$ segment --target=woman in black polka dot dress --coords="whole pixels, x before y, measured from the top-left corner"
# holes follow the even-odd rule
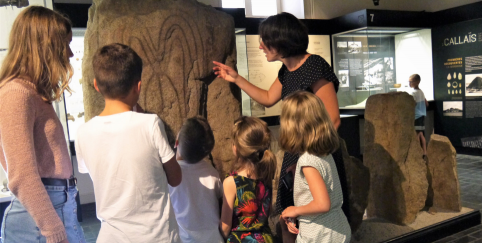
[[[317,95],[323,102],[335,127],[338,128],[340,124],[340,117],[336,93],[338,89],[339,82],[330,65],[320,56],[307,53],[308,41],[308,30],[294,15],[287,13],[282,13],[268,18],[261,23],[259,28],[260,38],[260,46],[269,62],[278,61],[283,62],[277,78],[268,91],[259,88],[253,85],[231,68],[221,63],[214,61],[215,74],[228,81],[235,83],[252,98],[259,103],[267,107],[272,106],[285,97],[294,92],[301,90],[309,91]],[[279,215],[286,207],[294,205],[292,190],[288,190],[280,179],[276,204]],[[299,155],[285,153],[280,174],[281,180],[289,171],[294,172]],[[335,159],[344,195],[345,202],[347,204],[345,171],[340,153],[332,155]],[[283,232],[283,241],[288,242],[294,242],[294,237],[288,232],[284,221],[280,221]]]

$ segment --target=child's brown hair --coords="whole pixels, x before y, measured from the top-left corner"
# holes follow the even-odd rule
[[[271,135],[266,122],[263,121],[257,118],[244,116],[235,121],[233,129],[233,143],[236,147],[236,157],[233,166],[233,171],[245,169],[256,174],[256,178],[263,181],[264,184],[271,187],[273,178],[276,171],[276,156],[270,151]]]
[[[305,152],[319,156],[324,156],[337,150],[339,146],[339,142],[338,135],[328,114],[320,98],[311,93],[303,91],[299,91],[288,96],[283,102],[280,123],[280,145],[283,150],[293,153],[301,154]]]
[[[187,162],[192,164],[196,163],[200,161],[207,156],[213,150],[215,142],[213,132],[208,122],[204,117],[197,117],[189,118],[183,125],[179,133],[178,141],[181,149],[179,152],[183,160]]]
[[[103,96],[112,99],[121,99],[126,97],[129,93],[129,92],[141,79],[143,65],[142,60],[135,51],[131,48],[129,46],[117,43],[113,43],[102,47],[95,54],[93,58],[93,68],[94,74],[99,90]]]

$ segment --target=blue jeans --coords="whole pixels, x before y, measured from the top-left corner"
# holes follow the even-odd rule
[[[39,229],[33,219],[16,197],[14,197],[11,203],[7,208],[3,217],[3,221],[1,229],[2,242],[6,243],[19,242],[23,243],[46,242],[46,238],[41,234]],[[85,242],[84,233],[77,219],[77,205],[75,198],[78,192],[74,185],[68,188],[64,186],[45,186],[48,194],[57,213],[64,224],[67,236],[69,242],[80,243]]]

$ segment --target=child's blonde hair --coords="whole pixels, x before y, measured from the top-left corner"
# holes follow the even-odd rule
[[[13,79],[18,78],[29,79],[36,87],[37,91],[42,97],[44,101],[51,102],[59,99],[65,90],[70,91],[68,84],[73,74],[73,69],[69,61],[67,42],[66,40],[71,31],[71,24],[69,20],[58,13],[47,8],[38,6],[30,6],[21,12],[14,22],[10,34],[8,52],[3,62],[0,72],[0,88]]]
[[[276,156],[270,151],[271,135],[266,122],[263,121],[257,118],[244,116],[235,121],[233,129],[233,143],[236,147],[236,157],[233,166],[233,171],[245,169],[256,174],[257,179],[262,180],[264,184],[271,187],[273,178],[276,171]]]
[[[324,156],[337,150],[339,146],[339,141],[337,133],[327,112],[320,98],[313,94],[305,91],[301,91],[292,94],[283,101],[280,123],[280,145],[282,149],[291,153],[296,153],[301,154],[305,152],[319,156]]]

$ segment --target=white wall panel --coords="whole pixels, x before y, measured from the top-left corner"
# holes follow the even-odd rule
[[[425,30],[420,30],[397,35],[395,37],[395,49],[396,77],[397,83],[401,83],[403,87],[408,86],[408,80],[410,75],[415,74],[419,74],[421,78],[420,88],[424,93],[427,100],[434,100],[433,77],[432,52],[431,33],[431,29],[423,29]]]
[[[245,8],[245,0],[222,0],[222,8]]]
[[[281,12],[288,12],[300,19],[304,19],[305,17],[304,1],[302,0],[282,0],[280,1],[281,7]]]
[[[10,6],[6,7],[0,7],[0,49],[4,49],[8,48],[8,40],[10,31],[12,27],[13,23],[18,15],[24,8],[20,8]],[[29,4],[32,5],[44,6],[53,9],[52,0],[29,0]]]

